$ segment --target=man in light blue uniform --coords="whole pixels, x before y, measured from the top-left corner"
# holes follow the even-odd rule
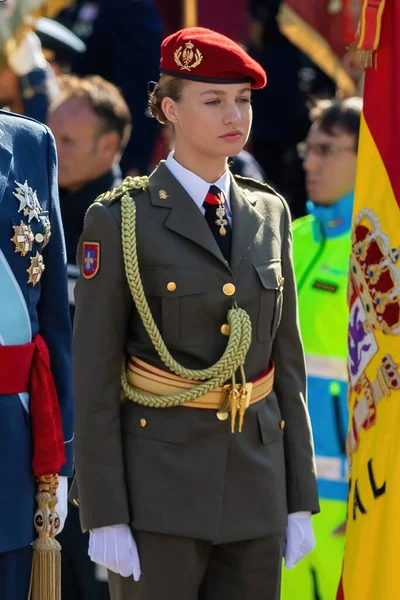
[[[54,381],[61,413],[66,461],[60,472],[59,501],[57,508],[62,526],[66,516],[67,477],[72,473],[73,407],[70,351],[71,333],[67,290],[66,259],[58,199],[56,154],[54,140],[47,127],[26,117],[0,111],[0,479],[2,483],[0,497],[0,600],[27,600],[32,556],[31,544],[35,536],[33,524],[36,487],[32,467],[32,442],[29,387],[31,368],[21,357],[29,344],[34,348],[38,334],[42,337],[49,351],[51,376]]]

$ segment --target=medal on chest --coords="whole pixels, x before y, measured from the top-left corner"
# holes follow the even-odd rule
[[[31,251],[33,246],[34,236],[30,226],[21,221],[19,226],[13,226],[14,232],[14,236],[10,239],[15,245],[15,252],[21,254],[21,256],[25,256],[29,252]]]
[[[12,194],[21,202],[17,213],[23,212],[24,216],[28,217],[29,224],[33,218],[39,221],[39,216],[42,211],[42,209],[38,200],[36,191],[34,191],[30,186],[29,188],[27,180],[24,184],[21,184],[16,181],[16,191]]]
[[[28,284],[35,286],[40,280],[45,269],[45,267],[42,255],[37,252],[36,251],[36,255],[30,258],[31,263],[29,268],[26,270],[29,275]]]

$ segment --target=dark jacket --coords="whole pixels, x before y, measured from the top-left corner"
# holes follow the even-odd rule
[[[60,204],[65,236],[68,263],[76,265],[76,255],[79,239],[83,230],[84,218],[89,207],[96,199],[100,194],[117,186],[121,183],[122,179],[120,168],[116,166],[111,170],[97,179],[87,184],[82,188],[74,192],[70,192],[66,190],[60,189]]]
[[[190,368],[201,369],[215,363],[222,356],[227,342],[220,330],[234,301],[250,315],[254,334],[244,367],[249,382],[264,373],[273,359],[276,371],[274,390],[269,396],[247,409],[242,433],[231,434],[229,422],[217,420],[216,411],[181,407],[161,409],[144,407],[129,401],[121,404],[120,375],[124,353],[136,356],[165,370],[135,309],[125,274],[121,242],[119,199],[95,203],[88,212],[78,252],[78,263],[82,270],[93,246],[97,243],[98,272],[90,278],[80,276],[76,288],[76,309],[74,335],[74,374],[77,412],[76,465],[82,526],[87,529],[129,522],[137,529],[209,540],[221,543],[260,537],[285,531],[288,512],[318,511],[311,433],[305,400],[306,381],[303,351],[298,328],[296,295],[291,256],[290,218],[286,203],[267,186],[251,180],[231,178],[231,202],[233,218],[232,260],[228,266],[200,210],[162,162],[149,179],[148,189],[133,195],[137,210],[137,245],[141,277],[151,310],[164,341],[176,360]],[[225,294],[224,285],[232,282],[237,290],[232,297]]]
[[[68,294],[70,307],[71,319],[73,320],[75,310],[74,305],[74,289],[78,275],[78,270],[76,264],[76,255],[79,239],[83,230],[84,218],[89,207],[96,199],[100,194],[119,185],[122,180],[120,168],[116,165],[113,169],[97,179],[89,183],[77,191],[71,192],[60,189],[60,203],[64,229],[68,266]]]

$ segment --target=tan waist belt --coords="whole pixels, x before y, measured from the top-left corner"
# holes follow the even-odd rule
[[[185,379],[157,368],[135,357],[130,358],[127,374],[127,380],[133,387],[145,392],[161,396],[168,395],[185,390],[190,389],[199,384],[198,381]],[[251,383],[246,383],[247,395],[247,405],[253,404],[265,398],[273,390],[274,374],[274,367],[272,366],[263,376]],[[181,406],[188,407],[219,410],[225,399],[231,390],[231,385],[226,385],[217,388],[194,401],[186,402]]]

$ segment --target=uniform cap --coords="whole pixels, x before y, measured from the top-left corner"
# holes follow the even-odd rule
[[[68,63],[74,60],[78,56],[84,54],[86,50],[86,44],[71,31],[61,24],[54,20],[44,17],[42,17],[36,20],[35,27],[36,32],[42,44],[42,47],[49,60],[54,60],[60,63]]]
[[[217,32],[201,27],[184,28],[164,39],[161,46],[161,56],[160,69],[161,73],[196,81],[214,83],[233,83],[250,82],[253,89],[263,88],[267,82],[266,74],[261,65],[248,55],[242,47],[229,38]]]

